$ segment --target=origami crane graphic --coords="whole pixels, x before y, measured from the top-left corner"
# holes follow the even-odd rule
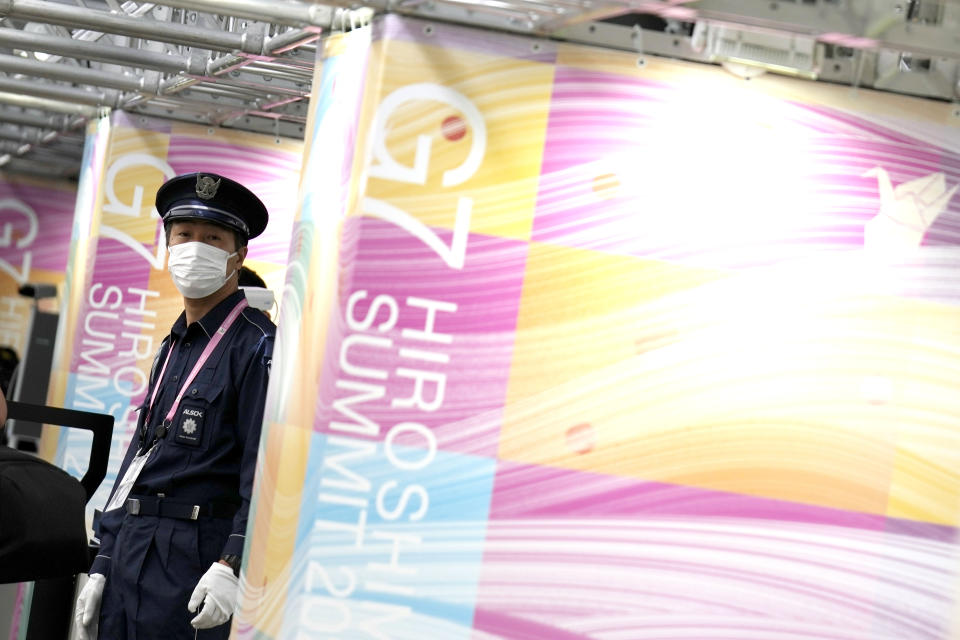
[[[960,183],[947,190],[944,173],[938,172],[893,187],[887,171],[879,166],[864,173],[866,177],[877,177],[881,205],[879,213],[864,226],[864,244],[866,248],[909,249],[920,246],[925,233],[948,204],[950,200],[960,187]]]

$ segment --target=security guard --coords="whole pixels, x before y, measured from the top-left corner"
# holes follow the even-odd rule
[[[173,282],[183,296],[184,310],[159,348],[144,403],[140,409],[137,432],[127,452],[98,527],[100,547],[76,606],[76,620],[81,640],[97,638],[113,640],[227,638],[237,599],[238,578],[276,326],[262,313],[248,307],[244,293],[238,289],[237,274],[247,253],[247,241],[263,232],[269,218],[265,206],[251,191],[231,179],[210,173],[192,173],[171,178],[158,190],[155,203],[164,223],[169,254],[168,267]]]

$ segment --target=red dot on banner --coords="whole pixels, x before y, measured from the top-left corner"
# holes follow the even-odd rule
[[[449,140],[454,141],[462,139],[466,133],[466,125],[462,118],[458,116],[449,116],[443,120],[441,127],[443,136]]]
[[[567,429],[565,435],[567,449],[574,453],[583,454],[592,451],[595,445],[595,434],[592,425],[588,423],[580,423]]]

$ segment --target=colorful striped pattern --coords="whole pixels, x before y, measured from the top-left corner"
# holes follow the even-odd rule
[[[943,639],[955,636],[958,593],[960,355],[960,128],[949,122],[949,105],[771,77],[745,83],[718,69],[622,54],[387,16],[369,32],[328,39],[313,129],[331,136],[325,163],[316,163],[318,136],[304,175],[288,289],[298,311],[281,319],[279,376],[273,382],[242,609],[234,623],[235,637],[247,638],[680,639]],[[449,172],[467,163],[477,148],[483,156],[471,174],[450,185]],[[459,233],[467,198],[470,234]]]

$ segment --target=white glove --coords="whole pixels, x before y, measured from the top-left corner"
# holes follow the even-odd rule
[[[237,605],[238,595],[238,579],[229,566],[216,561],[199,580],[192,594],[188,604],[189,612],[196,612],[202,603],[203,607],[201,612],[191,620],[191,625],[197,629],[205,629],[215,627],[224,623],[232,616]]]
[[[78,596],[75,614],[75,618],[78,640],[95,640],[98,634],[98,622],[102,596],[106,579],[104,575],[97,573],[92,573]]]

